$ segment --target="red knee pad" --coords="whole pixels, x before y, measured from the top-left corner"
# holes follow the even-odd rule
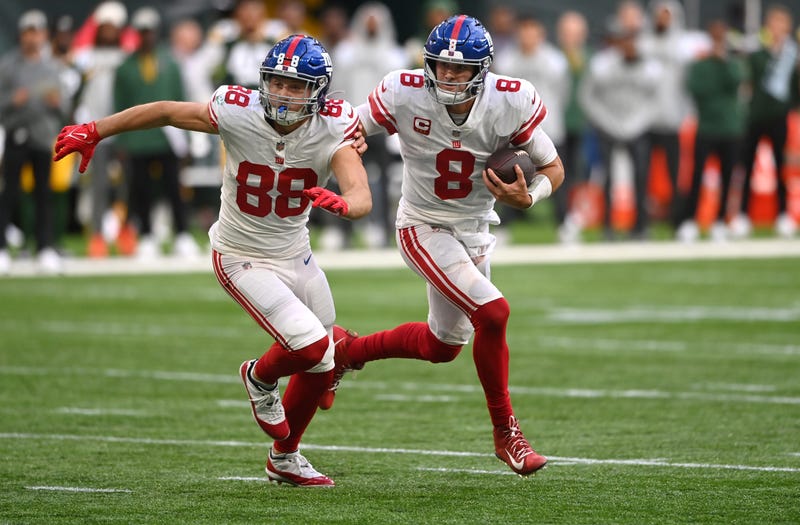
[[[305,347],[290,353],[292,359],[299,363],[303,362],[303,371],[312,368],[320,363],[328,349],[329,343],[329,339],[327,336]]]
[[[505,328],[510,314],[510,308],[506,299],[502,297],[480,306],[473,314],[471,318],[472,323],[476,330],[480,328]]]

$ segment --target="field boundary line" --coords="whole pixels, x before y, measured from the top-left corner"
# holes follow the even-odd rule
[[[689,244],[673,241],[620,242],[616,243],[599,242],[574,245],[546,244],[504,246],[496,249],[492,257],[492,265],[627,262],[683,260],[784,258],[800,257],[800,239],[769,239],[744,240],[724,243],[704,242]],[[98,259],[67,257],[64,261],[64,276],[203,273],[212,271],[210,256],[205,256],[189,259],[166,256],[147,261],[123,257]],[[353,250],[337,251],[315,250],[314,255],[319,265],[326,270],[343,269],[377,269],[406,267],[395,247],[375,250]],[[32,260],[14,260],[9,275],[19,277],[37,276],[36,267]]]

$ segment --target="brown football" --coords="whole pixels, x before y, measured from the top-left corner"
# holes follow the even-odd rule
[[[530,184],[536,172],[536,168],[528,153],[524,149],[509,148],[505,148],[496,151],[487,159],[486,168],[491,168],[498,177],[507,184],[513,183],[517,177],[514,166],[519,164],[524,173],[526,184]]]

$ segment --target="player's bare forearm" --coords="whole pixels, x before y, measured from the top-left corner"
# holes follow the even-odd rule
[[[552,191],[556,191],[564,181],[565,175],[563,164],[559,156],[558,156],[551,162],[537,168],[537,173],[541,173],[548,177],[552,186]]]
[[[125,132],[167,126],[172,126],[186,130],[203,132],[215,134],[217,131],[210,121],[206,104],[194,102],[164,101],[160,101],[135,106],[96,121],[98,135],[103,138]]]
[[[341,191],[341,195],[348,205],[348,212],[345,217],[352,220],[358,219],[368,214],[372,208],[372,198],[368,183],[367,174],[360,157],[352,148],[342,148],[334,154],[331,166]]]

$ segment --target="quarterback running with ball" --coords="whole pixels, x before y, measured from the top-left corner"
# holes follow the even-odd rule
[[[490,280],[490,256],[495,243],[488,226],[500,222],[493,208],[496,200],[518,208],[528,208],[551,194],[564,181],[563,167],[554,145],[540,126],[547,113],[543,102],[529,81],[496,75],[488,71],[494,57],[491,36],[478,19],[458,14],[435,26],[424,47],[424,70],[400,70],[388,74],[370,95],[367,102],[357,108],[367,135],[382,131],[399,136],[404,166],[401,197],[396,220],[398,246],[407,265],[427,281],[429,311],[427,323],[407,323],[394,329],[362,337],[349,336],[346,345],[337,346],[335,379],[321,406],[329,409],[343,373],[376,359],[410,358],[439,363],[453,360],[474,333],[473,358],[484,391],[493,428],[495,454],[521,476],[531,474],[546,465],[546,459],[535,452],[522,433],[512,408],[508,387],[509,352],[505,337],[510,305]],[[526,149],[538,171],[528,186],[522,171],[516,166],[517,180],[507,185],[484,165],[494,151],[508,146]]]
[[[369,213],[372,203],[366,173],[357,150],[353,145],[359,122],[358,113],[345,101],[327,99],[332,69],[329,54],[317,40],[303,35],[292,35],[273,46],[261,65],[259,91],[233,85],[219,86],[209,103],[163,101],[136,106],[94,122],[64,127],[55,145],[55,161],[75,151],[82,155],[80,169],[83,173],[100,139],[127,131],[168,126],[220,135],[226,149],[219,219],[210,229],[214,273],[224,290],[276,341],[261,358],[245,361],[239,368],[257,424],[274,440],[265,468],[270,479],[299,486],[334,486],[333,480],[315,470],[299,452],[299,443],[334,375],[334,336],[341,340],[345,331],[334,326],[335,309],[327,278],[312,257],[307,226],[311,206],[354,220]],[[332,171],[343,194],[339,195],[324,189]],[[278,378],[290,376],[282,402],[279,393]]]

